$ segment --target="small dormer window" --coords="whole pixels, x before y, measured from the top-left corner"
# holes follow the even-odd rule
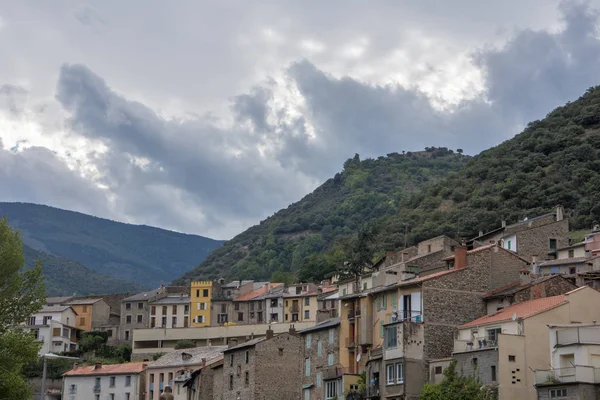
[[[193,356],[189,353],[183,352],[182,355],[182,359],[183,361],[187,361],[191,359],[192,357]]]

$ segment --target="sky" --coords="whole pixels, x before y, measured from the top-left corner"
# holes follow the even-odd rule
[[[343,162],[358,152],[363,159],[395,152],[420,150],[427,146],[459,148],[472,155],[513,137],[530,121],[544,117],[551,110],[582,95],[587,88],[600,84],[599,1],[515,0],[493,1],[469,0],[328,0],[260,0],[182,0],[24,1],[0,0],[0,200],[40,203],[131,223],[144,224],[226,240],[301,198],[342,169]]]

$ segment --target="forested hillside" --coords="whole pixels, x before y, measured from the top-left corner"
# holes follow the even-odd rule
[[[212,251],[224,242],[195,235],[189,235],[147,226],[127,224],[41,205],[22,203],[0,203],[0,217],[7,216],[9,224],[14,228],[20,229],[24,243],[34,249],[55,256],[68,259],[84,265],[97,273],[144,286],[154,287],[167,282],[191,269]]]
[[[34,266],[36,260],[41,263],[45,281],[45,289],[48,296],[77,295],[105,294],[120,293],[136,293],[149,289],[144,286],[110,277],[95,272],[80,264],[67,259],[57,257],[35,250],[28,246],[24,245],[23,252],[27,269]]]
[[[175,282],[180,283],[199,278],[265,278],[282,279],[283,274],[299,270],[311,254],[324,252],[342,238],[351,235],[363,224],[394,215],[400,204],[410,201],[416,196],[423,185],[438,181],[459,170],[465,165],[469,157],[445,148],[429,148],[424,152],[402,154],[392,153],[377,159],[360,160],[358,155],[346,162],[342,171],[298,202],[293,204],[237,236],[213,253],[197,268]],[[338,252],[333,258],[340,257]],[[332,259],[329,264],[337,262]]]
[[[550,212],[559,204],[564,206],[574,229],[587,229],[600,220],[600,86],[590,89],[579,99],[549,113],[545,119],[531,122],[524,131],[513,138],[470,159],[436,148],[420,154],[393,154],[374,160],[359,161],[358,156],[345,162],[344,171],[301,200],[241,234],[213,253],[194,270],[183,276],[178,282],[199,278],[213,278],[220,275],[233,278],[267,278],[275,271],[289,271],[295,279],[318,280],[339,267],[346,257],[345,238],[353,235],[360,224],[371,221],[379,227],[379,250],[393,250],[441,234],[462,238],[474,237],[479,231],[498,227],[503,219],[509,222]]]

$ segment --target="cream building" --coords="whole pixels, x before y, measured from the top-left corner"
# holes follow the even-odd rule
[[[80,331],[75,326],[77,315],[71,306],[63,305],[53,305],[51,306],[45,305],[41,311],[28,318],[27,325],[28,329],[33,333],[37,341],[41,342],[42,346],[39,352],[40,356],[49,353],[56,353],[77,350],[78,346],[77,332]]]

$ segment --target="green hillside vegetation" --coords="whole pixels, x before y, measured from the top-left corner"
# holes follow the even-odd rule
[[[177,283],[193,279],[218,277],[235,278],[319,280],[338,269],[351,254],[350,246],[360,226],[370,222],[378,227],[378,246],[374,259],[385,250],[394,250],[442,234],[463,239],[476,236],[480,230],[486,231],[499,227],[503,219],[509,223],[550,212],[559,204],[565,206],[573,230],[587,230],[600,221],[600,87],[589,88],[581,98],[549,113],[545,119],[529,123],[523,132],[497,146],[470,158],[442,149],[430,148],[422,153],[393,154],[373,160],[360,161],[358,155],[345,163],[344,170],[305,198],[237,236],[224,246],[214,252],[194,270],[184,275]]]
[[[215,251],[197,268],[175,282],[179,284],[191,280],[223,277],[227,278],[262,279],[271,277],[278,281],[289,279],[289,275],[301,269],[311,255],[327,253],[327,265],[336,265],[343,257],[343,240],[353,235],[362,225],[394,215],[401,204],[414,198],[422,186],[437,181],[463,168],[469,157],[445,148],[432,148],[422,152],[401,154],[395,153],[376,159],[360,160],[358,155],[346,161],[342,172],[337,174],[300,201],[293,204],[237,236]]]
[[[54,256],[35,250],[28,246],[23,245],[23,253],[25,257],[25,262],[26,268],[32,268],[38,260],[42,266],[42,270],[44,277],[46,294],[50,296],[82,295],[124,293],[137,293],[149,289],[140,285],[103,275],[89,269],[85,266],[67,259]]]
[[[144,286],[154,287],[167,282],[191,269],[217,247],[221,246],[223,242],[195,235],[184,234],[152,227],[122,223],[74,212],[41,205],[22,203],[0,203],[0,216],[8,216],[10,225],[21,230],[24,244],[36,250],[82,264],[97,273]]]

